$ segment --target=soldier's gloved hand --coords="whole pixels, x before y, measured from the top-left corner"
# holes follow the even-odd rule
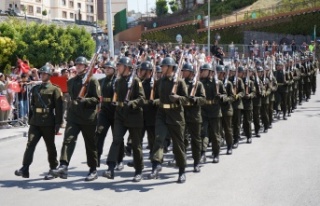
[[[130,108],[135,108],[134,102],[132,101],[125,101],[124,103]]]
[[[221,100],[221,96],[222,95],[218,94],[213,98],[217,101],[220,101]]]
[[[197,97],[191,96],[189,98],[190,103],[195,104],[197,101]]]
[[[174,103],[178,101],[180,97],[179,95],[175,94],[171,95],[169,95],[169,97],[170,101]]]
[[[60,124],[56,124],[55,127],[55,134],[57,135],[59,132],[61,125]]]
[[[245,94],[244,99],[250,99],[250,95],[246,95]]]
[[[79,103],[84,103],[85,102],[85,98],[81,97],[78,97],[77,100]]]
[[[152,100],[152,105],[157,106],[161,105],[160,104],[160,100],[158,99],[154,99],[156,100]]]

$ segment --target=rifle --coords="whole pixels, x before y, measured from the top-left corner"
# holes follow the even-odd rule
[[[152,75],[150,83],[151,89],[150,94],[150,98],[148,99],[153,100],[154,100],[154,93],[155,87],[155,83],[157,80],[156,67],[155,60],[154,58],[153,64]]]
[[[193,79],[193,85],[192,89],[190,93],[190,97],[194,97],[196,93],[198,85],[198,83],[200,79],[200,74],[199,76],[200,70],[200,65],[199,63],[196,67],[196,71],[195,75]]]
[[[101,49],[101,46],[100,46],[97,51],[92,58],[90,62],[90,64],[88,68],[88,70],[82,80],[82,87],[79,93],[78,98],[82,98],[85,97],[86,92],[87,88],[87,86],[89,83],[91,76],[92,78],[94,66]]]
[[[182,76],[181,75],[181,69],[180,69],[182,65],[183,59],[183,58],[181,55],[179,62],[177,70],[175,74],[174,73],[173,82],[174,84],[172,89],[171,94],[176,94],[178,85],[178,77]]]
[[[246,89],[245,93],[246,91],[246,95],[249,95],[249,83],[250,79],[249,68],[248,64],[249,66],[249,56],[247,62],[246,66],[247,68],[246,69],[247,73],[246,74],[246,78],[245,83]]]
[[[229,77],[230,71],[230,69],[228,69],[226,75],[224,82],[224,86],[227,87]]]
[[[128,83],[128,88],[127,93],[125,98],[125,102],[129,102],[130,99],[129,99],[131,95],[132,91],[133,83],[135,82],[133,82],[136,76],[136,71],[133,67]],[[137,62],[139,58],[140,57],[137,57]]]
[[[213,61],[212,65],[213,67],[214,74],[214,78],[216,86],[216,94],[219,95],[219,84],[216,68],[217,62]]]

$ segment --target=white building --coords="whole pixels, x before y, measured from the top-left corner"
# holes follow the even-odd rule
[[[50,20],[54,20],[73,21],[78,20],[94,22],[97,16],[96,3],[97,0],[1,0],[0,9],[4,11],[9,9],[13,9],[17,13],[24,16]],[[44,10],[48,15],[42,15]]]

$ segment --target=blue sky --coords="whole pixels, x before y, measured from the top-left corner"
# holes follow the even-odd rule
[[[128,0],[128,11],[135,10],[137,12],[145,13],[147,8],[147,4],[148,6],[148,11],[149,13],[151,8],[155,8],[155,4],[156,0]]]

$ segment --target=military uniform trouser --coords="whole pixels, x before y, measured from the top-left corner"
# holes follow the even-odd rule
[[[292,94],[291,95],[291,99],[292,109],[295,109],[297,105],[297,91],[298,93],[297,88],[293,88]]]
[[[60,164],[65,165],[69,165],[72,156],[75,148],[78,136],[81,130],[83,136],[86,150],[87,161],[87,165],[91,168],[93,168],[97,167],[97,150],[95,138],[94,136],[96,128],[96,125],[82,125],[74,123],[68,122],[67,123],[66,128],[65,130],[63,143],[61,151]]]
[[[115,120],[114,128],[113,139],[109,152],[107,160],[107,164],[109,165],[114,164],[118,161],[119,155],[123,155],[122,151],[121,153],[121,148],[123,144],[124,140],[124,136],[127,131],[128,131],[132,141],[133,159],[134,163],[134,167],[137,172],[141,172],[143,167],[143,157],[141,141],[141,132],[142,128],[140,127],[128,127],[123,124],[124,123],[118,120]]]
[[[299,103],[301,103],[303,98],[303,87],[304,87],[302,83],[302,80],[299,80],[298,85],[298,89]]]
[[[238,143],[240,136],[241,120],[241,111],[240,109],[236,109],[234,108],[233,112],[232,121],[233,137],[233,141],[236,143]]]
[[[55,169],[58,165],[57,156],[57,152],[55,144],[55,130],[54,126],[38,126],[30,125],[28,135],[28,140],[26,148],[23,159],[23,165],[31,165],[32,162],[35,149],[41,137],[43,137],[47,150],[50,169]]]
[[[95,135],[95,140],[97,145],[98,161],[99,161],[101,156],[103,153],[104,142],[108,131],[111,126],[111,128],[112,134],[114,130],[114,122],[112,118],[111,120],[107,113],[101,112],[100,112],[98,116],[98,122]],[[124,148],[124,144],[123,142],[120,148],[119,156],[117,161],[118,163],[123,161]]]
[[[149,153],[151,156],[152,152],[152,151],[155,139],[155,126],[144,126],[141,133],[141,143],[143,142],[143,138],[145,134],[146,131],[147,133],[147,137],[149,149],[150,149]]]
[[[70,96],[69,93],[63,93],[62,99],[63,103],[63,122],[65,122],[65,119],[67,115],[67,106],[70,100]]]
[[[185,146],[184,141],[184,133],[185,125],[171,125],[166,123],[165,119],[159,118],[156,119],[155,132],[155,138],[154,145],[152,150],[152,154],[151,158],[152,162],[156,162],[161,163],[163,158],[163,150],[164,142],[167,137],[168,133],[172,140],[174,158],[176,159],[176,165],[180,168],[185,168],[186,166]]]
[[[220,151],[220,144],[222,140],[221,137],[221,118],[219,117],[215,118],[211,118],[203,117],[201,136],[202,140],[202,145],[201,152],[206,152],[208,144],[208,137],[211,141],[212,145],[212,151],[213,155],[219,155]]]
[[[232,120],[232,116],[223,115],[222,118],[222,128],[224,132],[225,138],[227,145],[228,146],[232,146],[233,144],[233,137]]]
[[[255,132],[255,134],[258,134],[260,129],[260,114],[261,106],[253,106],[253,120]]]
[[[274,107],[274,101],[270,101],[269,103],[268,110],[269,121],[269,125],[271,125],[273,121],[273,117]]]
[[[192,156],[194,160],[194,165],[196,165],[199,163],[201,155],[201,139],[200,135],[201,129],[201,123],[191,122],[187,122],[186,124],[186,128],[188,128],[188,133],[190,134],[191,140],[191,144]]]
[[[252,122],[253,111],[251,110],[243,110],[243,127],[245,135],[247,138],[251,138],[252,134],[251,124]]]
[[[268,129],[269,125],[270,125],[268,111],[269,113],[269,104],[262,104],[261,107],[261,119],[264,126],[264,129]]]
[[[278,113],[279,104],[281,107],[281,109],[283,113],[283,115],[286,115],[287,109],[287,97],[288,93],[284,92],[277,92],[276,95],[276,105],[277,111]]]
[[[304,94],[307,99],[310,99],[311,91],[311,82],[305,82],[304,86],[303,90],[304,88]]]
[[[294,92],[290,91],[289,90],[287,97],[287,105],[288,113],[291,113],[292,107],[292,98],[291,100],[292,96],[292,93]]]
[[[314,73],[311,77],[311,89],[314,94],[316,91],[316,85],[317,79],[316,81],[317,75],[316,77],[317,73],[315,70],[315,75]]]

